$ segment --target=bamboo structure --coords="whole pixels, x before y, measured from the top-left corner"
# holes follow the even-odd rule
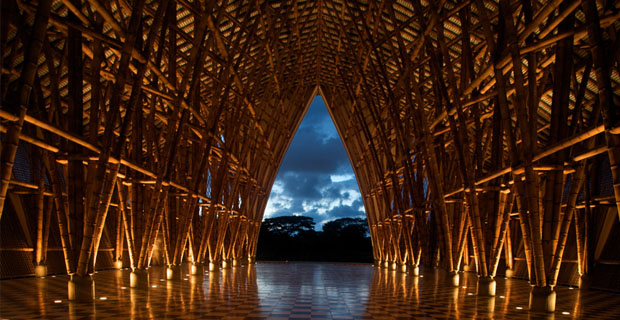
[[[96,263],[121,262],[125,247],[134,273],[147,274],[157,251],[164,259],[160,263],[176,268],[186,261],[219,269],[255,261],[260,225],[279,166],[314,96],[321,95],[343,142],[357,179],[368,220],[376,265],[417,273],[420,265],[441,267],[452,275],[451,285],[458,285],[458,270],[474,265],[481,280],[478,294],[493,295],[482,288],[503,272],[528,278],[533,286],[531,308],[552,311],[552,305],[537,298],[554,296],[553,286],[591,272],[613,228],[602,224],[599,212],[620,208],[619,44],[620,8],[614,1],[509,1],[505,0],[431,1],[259,1],[123,0],[21,1],[3,0],[0,27],[2,64],[0,126],[1,138],[0,223],[18,223],[30,240],[36,265],[46,265],[48,242],[62,248],[65,270],[78,284],[94,272]],[[566,254],[577,256],[577,269],[562,268]]]

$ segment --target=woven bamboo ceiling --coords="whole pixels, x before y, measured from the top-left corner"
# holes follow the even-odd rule
[[[9,187],[33,190],[41,183],[57,196],[66,180],[69,199],[64,210],[82,212],[86,226],[92,222],[96,244],[110,204],[123,208],[124,187],[145,195],[126,209],[144,211],[146,230],[158,230],[165,195],[174,195],[210,212],[206,221],[192,222],[191,215],[183,216],[177,230],[182,235],[196,231],[198,255],[216,255],[241,232],[250,252],[255,241],[253,229],[208,219],[223,210],[255,226],[260,223],[275,176],[289,144],[314,95],[323,96],[351,160],[361,190],[372,231],[419,212],[439,212],[445,251],[465,235],[446,236],[458,219],[452,217],[454,203],[466,203],[475,230],[481,229],[476,192],[523,195],[518,211],[529,214],[540,199],[540,222],[558,212],[563,199],[564,175],[573,175],[578,187],[585,159],[609,153],[617,198],[620,194],[618,123],[620,38],[620,3],[613,1],[512,1],[508,0],[430,1],[295,1],[3,0],[1,41],[2,67],[3,168],[2,202]],[[395,253],[377,242],[386,235],[373,231],[376,259],[392,259]],[[36,145],[36,153],[14,158],[19,144]],[[555,219],[547,225],[534,227],[560,233],[564,221]],[[503,220],[504,212],[485,213],[483,223]],[[35,182],[37,168],[44,166],[49,179]],[[148,249],[154,239],[150,233],[141,244]],[[82,251],[77,265],[68,269],[84,270]],[[217,236],[212,254],[208,238]],[[474,235],[480,241],[493,231]],[[65,171],[54,169],[53,162],[63,166]]]
[[[138,132],[137,121],[132,122],[124,133],[126,137],[142,133],[142,165],[153,165],[151,144],[163,145],[169,122],[180,120],[182,110],[188,110],[186,143],[199,142],[204,135],[211,136],[217,147],[229,149],[234,163],[255,178],[263,165],[278,165],[311,98],[318,93],[323,93],[355,167],[366,161],[388,161],[372,157],[383,148],[402,149],[390,151],[397,162],[415,153],[416,134],[411,109],[418,104],[425,108],[425,117],[434,136],[446,133],[445,142],[451,144],[445,112],[460,104],[469,122],[474,121],[486,140],[496,93],[494,66],[502,68],[507,79],[513,76],[509,49],[496,50],[497,42],[509,42],[496,32],[500,11],[496,1],[444,1],[440,3],[420,1],[349,2],[345,1],[232,1],[228,2],[150,1],[72,2],[53,0],[40,56],[34,61],[37,73],[33,92],[37,119],[58,123],[61,128],[79,116],[83,121],[72,126],[85,128],[80,137],[98,147],[111,111],[119,110],[124,118],[132,91],[138,91],[133,107],[154,131]],[[551,70],[556,59],[555,43],[569,36],[575,44],[576,81],[580,82],[590,58],[584,15],[577,0],[556,11],[562,1],[523,3],[514,0],[508,6],[516,23],[516,43],[523,58],[523,73],[536,72],[538,102],[537,127],[540,142],[544,144],[550,135],[550,110],[553,97]],[[33,36],[28,29],[40,4],[35,1],[6,1],[2,23],[9,24],[2,33],[3,89],[15,84],[26,59],[24,40]],[[589,119],[597,85],[591,81],[585,88],[582,118]],[[81,69],[82,97],[71,97],[71,66]],[[557,26],[566,16],[575,14],[574,28],[559,33]],[[601,16],[601,27],[617,24],[618,14]],[[272,172],[258,184],[267,190],[273,177]],[[526,55],[535,54],[535,68],[528,69]],[[614,68],[612,77],[614,90],[618,84],[618,72]],[[515,90],[511,78],[507,80],[507,91]],[[569,109],[573,109],[576,96],[571,95]],[[436,84],[445,80],[445,92]],[[112,94],[119,95],[120,101],[110,98]],[[123,88],[115,88],[114,83],[123,83]],[[71,39],[75,38],[75,47],[71,50]],[[3,90],[3,100],[10,91]]]

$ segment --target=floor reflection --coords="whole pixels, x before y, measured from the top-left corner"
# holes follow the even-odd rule
[[[404,319],[427,318],[476,319],[484,318],[535,319],[539,318],[562,319],[620,319],[620,295],[596,291],[583,291],[562,287],[557,288],[558,295],[557,310],[554,314],[535,314],[527,311],[529,287],[526,281],[497,278],[497,296],[492,298],[476,296],[477,277],[471,273],[461,274],[461,285],[457,289],[446,286],[447,279],[442,271],[422,270],[420,277],[373,267],[369,265],[305,263],[260,263],[254,266],[224,269],[208,273],[201,277],[189,276],[189,265],[182,280],[171,281],[165,279],[165,269],[153,267],[150,271],[151,288],[147,290],[129,289],[129,270],[99,272],[94,275],[97,299],[92,303],[75,303],[66,301],[67,277],[61,276],[38,279],[31,278],[0,281],[0,318],[31,319],[35,318],[54,319],[112,318],[117,319],[174,318],[195,319],[249,318],[278,319],[302,318],[343,319]]]

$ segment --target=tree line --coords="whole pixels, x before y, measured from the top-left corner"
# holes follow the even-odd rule
[[[257,259],[275,261],[324,261],[347,262],[373,262],[371,239],[370,239],[367,220],[360,218],[341,218],[323,224],[322,231],[316,231],[314,219],[310,217],[300,216],[282,216],[264,220],[261,226],[260,235],[258,240]]]

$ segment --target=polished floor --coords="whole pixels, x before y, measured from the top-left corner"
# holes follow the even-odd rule
[[[584,291],[563,287],[557,288],[558,297],[557,310],[553,315],[527,312],[529,287],[526,281],[497,279],[497,297],[485,298],[476,296],[476,275],[471,273],[462,274],[461,288],[449,288],[443,285],[445,280],[440,273],[429,271],[417,277],[382,269],[376,269],[369,265],[315,263],[258,263],[257,265],[207,273],[201,278],[187,276],[181,281],[167,281],[162,268],[151,268],[151,287],[148,291],[129,289],[129,270],[102,271],[94,274],[97,299],[92,305],[66,301],[67,276],[58,276],[41,279],[30,278],[0,281],[0,319],[250,319],[412,319],[425,318],[468,319],[536,319],[541,318],[568,319],[620,319],[620,295],[597,291]]]

